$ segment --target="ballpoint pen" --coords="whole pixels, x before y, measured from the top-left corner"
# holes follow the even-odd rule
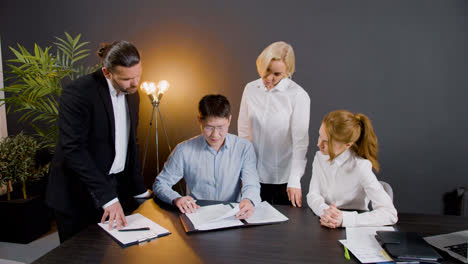
[[[344,247],[344,256],[346,260],[350,260],[350,257],[349,252],[346,246],[342,246]]]
[[[120,229],[119,231],[123,232],[128,231],[143,231],[150,230],[150,228],[148,227],[141,227],[143,228],[139,228],[125,229]]]

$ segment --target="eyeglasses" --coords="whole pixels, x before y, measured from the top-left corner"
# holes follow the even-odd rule
[[[211,133],[215,131],[216,130],[221,133],[226,132],[228,128],[228,126],[226,125],[224,126],[215,126],[217,127],[211,126],[203,126],[203,128],[204,132],[209,133]]]

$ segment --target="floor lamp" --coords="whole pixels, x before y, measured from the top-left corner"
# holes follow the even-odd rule
[[[143,159],[142,174],[143,174],[145,166],[150,133],[153,121],[154,116],[155,126],[156,149],[157,167],[157,176],[160,172],[159,167],[159,153],[158,130],[158,114],[161,121],[161,123],[166,139],[168,146],[170,152],[172,152],[169,142],[167,134],[159,107],[159,103],[161,102],[162,97],[164,93],[170,86],[168,82],[163,80],[156,85],[152,82],[143,82],[140,87],[148,96],[153,106],[152,113],[147,134]]]

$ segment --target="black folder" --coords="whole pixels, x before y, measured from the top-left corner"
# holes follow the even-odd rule
[[[395,262],[410,262],[433,263],[440,263],[443,259],[427,242],[423,240],[421,236],[414,232],[379,231],[377,231],[375,237],[389,255],[393,258]]]

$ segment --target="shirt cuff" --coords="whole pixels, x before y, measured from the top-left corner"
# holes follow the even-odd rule
[[[246,199],[250,201],[255,208],[255,204],[251,199],[247,198],[243,198],[241,201],[244,199]]]
[[[287,187],[290,188],[294,188],[301,189],[301,178],[299,177],[290,177],[288,181]]]
[[[176,205],[174,204],[174,200],[175,200],[182,197],[183,196],[178,193],[174,193],[176,194],[169,194],[169,196],[166,196],[159,198],[169,204],[171,204]]]
[[[331,208],[326,204],[321,204],[320,206],[319,204],[318,213],[317,215],[321,217],[322,217],[323,214],[325,210]]]
[[[341,211],[343,216],[342,227],[351,227],[356,226],[356,218],[358,214],[356,211],[350,211],[352,212],[346,211]]]
[[[152,195],[151,194],[149,190],[145,190],[147,191],[143,193],[138,195],[134,196],[134,198],[148,198]]]
[[[241,196],[241,202],[243,199],[247,199],[250,200],[254,207],[259,204],[261,203],[261,199],[259,194],[251,193],[247,192]]]
[[[105,209],[110,206],[120,201],[118,199],[117,197],[113,199],[102,206],[103,209]]]

